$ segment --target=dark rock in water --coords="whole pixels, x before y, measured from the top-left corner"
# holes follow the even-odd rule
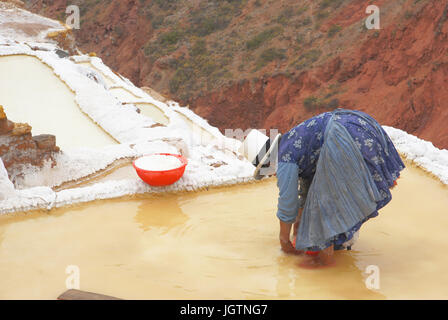
[[[71,55],[67,52],[62,50],[57,49],[55,52],[60,58],[66,58],[70,56]]]

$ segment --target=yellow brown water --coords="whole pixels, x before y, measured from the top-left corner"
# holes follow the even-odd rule
[[[31,125],[33,134],[55,134],[57,141],[57,145],[64,149],[72,147],[94,147],[115,144],[115,140],[93,122],[88,116],[84,114],[76,103],[74,93],[54,74],[52,69],[34,57],[22,55],[0,57],[0,104],[5,107],[5,111],[9,119],[16,122],[25,122]]]
[[[448,201],[448,189],[419,169],[408,166],[393,193],[393,201],[380,212],[380,216],[366,223],[361,230],[360,238],[352,251],[337,252],[335,267],[317,270],[305,270],[297,266],[301,258],[284,254],[278,249],[278,222],[275,216],[277,191],[274,179],[259,183],[186,194],[175,194],[139,199],[96,202],[72,208],[57,209],[47,213],[31,213],[27,215],[12,215],[0,217],[0,298],[33,298],[54,299],[65,290],[66,268],[70,264],[80,267],[80,289],[130,299],[200,299],[252,298],[257,299],[318,299],[357,299],[448,298],[448,277],[446,273],[448,242],[446,234]],[[377,265],[380,271],[380,290],[371,290],[366,287],[366,268],[370,265]]]

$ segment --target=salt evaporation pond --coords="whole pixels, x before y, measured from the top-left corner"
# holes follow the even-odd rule
[[[278,242],[278,223],[275,213],[277,198],[276,179],[271,179],[259,183],[194,193],[170,194],[136,199],[101,201],[69,208],[56,209],[49,212],[8,215],[0,216],[0,299],[54,299],[65,290],[66,268],[71,264],[79,267],[81,289],[128,299],[328,299],[448,299],[448,277],[446,273],[448,242],[446,235],[448,200],[448,189],[421,170],[408,165],[393,192],[393,202],[380,212],[380,216],[364,225],[358,242],[352,250],[336,253],[336,267],[317,270],[302,269],[297,266],[301,258],[282,254]],[[366,267],[374,264],[380,269],[380,290],[370,290],[365,286]]]
[[[97,147],[114,144],[117,142],[84,114],[76,103],[74,93],[54,74],[52,69],[34,57],[22,55],[0,57],[0,104],[4,106],[8,118],[15,122],[25,122],[31,124],[33,135],[42,134],[52,134],[56,136],[58,146],[64,149],[75,147]]]
[[[152,119],[156,122],[166,126],[167,125],[169,124],[169,119],[161,109],[154,105],[150,103],[135,103],[136,106],[140,109],[142,114]]]

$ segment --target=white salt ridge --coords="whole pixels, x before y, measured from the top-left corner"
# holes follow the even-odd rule
[[[149,171],[163,171],[172,170],[181,167],[182,163],[177,157],[165,155],[149,155],[140,158],[135,161],[135,164],[138,168]]]
[[[448,185],[448,150],[436,148],[432,143],[421,139],[402,130],[393,127],[383,126],[383,127],[390,137],[398,151],[408,159],[414,162],[418,166],[437,177],[442,183]]]
[[[0,213],[7,213],[17,211],[25,211],[39,209],[49,209],[78,203],[82,203],[100,199],[108,199],[122,197],[137,194],[160,193],[179,191],[192,191],[215,186],[227,186],[239,183],[245,183],[253,181],[251,175],[253,171],[253,165],[242,162],[236,162],[227,154],[218,155],[219,151],[215,150],[213,146],[202,146],[192,156],[189,160],[189,164],[186,168],[186,173],[179,181],[172,185],[164,187],[152,187],[144,183],[138,178],[104,182],[85,187],[71,189],[55,192],[46,187],[38,187],[25,190],[17,191],[17,195],[0,202]],[[440,179],[444,184],[448,184],[448,150],[441,150],[434,147],[431,143],[418,138],[401,130],[395,128],[384,126],[384,128],[391,138],[399,152]],[[208,154],[215,154],[217,158],[231,164],[215,168],[209,166],[203,167],[203,157]],[[235,175],[235,171],[240,172]]]

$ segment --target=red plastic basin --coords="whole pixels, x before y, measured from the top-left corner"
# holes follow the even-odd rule
[[[133,166],[136,171],[137,175],[146,183],[152,186],[163,186],[170,185],[174,183],[180,179],[183,175],[185,171],[186,166],[188,163],[187,159],[181,155],[164,153],[158,153],[156,154],[147,155],[145,156],[157,155],[161,155],[177,157],[180,161],[182,163],[180,167],[174,169],[159,171],[154,171],[142,169],[136,166],[135,163],[138,159],[133,162]]]

